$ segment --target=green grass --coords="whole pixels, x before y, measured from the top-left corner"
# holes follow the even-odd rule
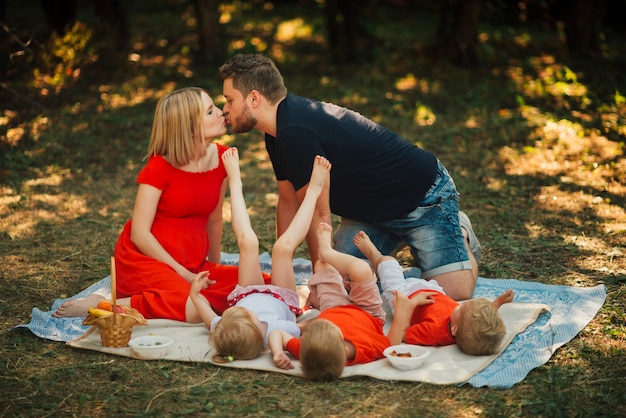
[[[334,66],[327,55],[319,8],[298,2],[289,7],[278,5],[272,13],[259,11],[260,3],[237,10],[227,30],[233,40],[242,39],[245,51],[253,51],[252,37],[268,37],[279,22],[302,17],[312,23],[314,37],[292,43],[268,42],[285,57],[279,64],[291,92],[349,106],[399,132],[410,141],[435,152],[451,172],[461,193],[461,207],[470,214],[483,248],[480,276],[579,286],[607,285],[607,301],[596,317],[582,332],[518,384],[509,390],[378,381],[362,377],[321,384],[273,373],[218,368],[212,365],[157,361],[141,361],[76,349],[11,328],[29,321],[32,307],[48,310],[55,299],[70,296],[108,275],[109,260],[119,232],[130,216],[136,190],[135,178],[144,161],[155,103],[162,94],[174,88],[197,85],[208,88],[219,104],[221,87],[216,68],[192,65],[193,28],[185,23],[192,9],[187,2],[170,1],[166,13],[154,3],[132,2],[133,43],[142,60],[120,69],[109,69],[100,62],[82,66],[80,76],[57,85],[58,93],[40,95],[45,80],[32,76],[36,62],[22,62],[19,72],[5,81],[12,90],[0,89],[0,263],[0,416],[455,416],[625,416],[626,304],[626,160],[624,153],[626,117],[623,40],[607,39],[606,57],[583,63],[568,58],[556,34],[540,33],[543,44],[516,45],[508,28],[490,28],[483,68],[468,69],[430,60],[423,51],[429,36],[424,25],[417,29],[416,16],[402,10],[382,9],[373,25],[384,41],[372,46],[373,58],[366,64]],[[274,179],[260,133],[222,137],[241,151],[245,194],[263,250],[269,250],[274,240]],[[225,225],[224,251],[237,251],[230,227]],[[21,11],[20,26],[33,28],[29,15]],[[89,11],[80,9],[87,24],[93,17]],[[20,12],[12,2],[6,16]],[[302,246],[296,255],[307,255]]]

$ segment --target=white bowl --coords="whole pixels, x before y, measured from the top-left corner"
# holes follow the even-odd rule
[[[165,336],[149,335],[133,338],[129,341],[129,345],[137,356],[140,358],[149,359],[156,359],[164,357],[166,355],[174,341],[172,338]]]
[[[394,345],[389,347],[384,350],[384,354],[392,365],[394,367],[402,371],[416,369],[422,366],[426,358],[430,356],[431,352],[428,348],[416,345],[404,344]],[[396,354],[408,354],[412,355],[410,357],[399,356]],[[393,355],[394,351],[396,355]]]

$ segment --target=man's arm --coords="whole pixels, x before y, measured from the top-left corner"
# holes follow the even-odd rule
[[[320,196],[318,198],[315,210],[307,237],[307,244],[312,265],[315,266],[318,259],[318,248],[317,227],[321,221],[332,226],[332,222],[329,197],[330,187],[330,178],[328,178]],[[301,202],[304,198],[308,184],[307,184],[296,192],[299,202]]]
[[[286,180],[277,182],[279,195],[276,212],[276,231],[277,237],[280,237],[289,226],[299,207],[299,202],[295,191],[291,183]]]

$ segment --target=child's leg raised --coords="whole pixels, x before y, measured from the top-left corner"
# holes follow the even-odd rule
[[[354,237],[353,241],[355,245],[366,257],[370,262],[374,271],[377,271],[379,265],[382,261],[391,260],[389,259],[396,260],[392,257],[383,255],[372,242],[369,237],[364,231],[359,231]]]
[[[398,290],[403,291],[407,283],[402,272],[402,268],[397,260],[393,257],[383,255],[372,242],[369,237],[365,232],[361,231],[356,234],[353,241],[356,247],[368,258],[377,274],[383,291],[382,296],[389,306],[393,311],[393,291]]]
[[[319,251],[318,253],[320,260],[331,265],[336,268],[343,277],[347,277],[350,281],[355,282],[364,281],[370,279],[373,274],[372,268],[366,261],[357,257],[344,253],[342,253],[332,248],[332,226],[322,222],[317,227],[317,232]]]
[[[241,286],[256,285],[260,285],[264,284],[262,273],[258,260],[259,256],[258,242],[258,238],[251,226],[243,193],[243,188],[239,164],[239,157],[237,148],[230,148],[222,154],[222,159],[227,172],[230,191],[232,226],[239,250],[240,256],[238,267],[238,282]]]
[[[272,284],[283,287],[296,290],[295,275],[293,269],[293,255],[297,247],[302,243],[306,236],[310,227],[313,217],[318,197],[319,197],[328,178],[331,167],[330,162],[325,158],[320,156],[316,156],[313,166],[312,172],[305,196],[289,226],[282,235],[278,238],[273,247],[272,252]]]

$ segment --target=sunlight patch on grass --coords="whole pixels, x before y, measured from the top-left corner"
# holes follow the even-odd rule
[[[41,221],[50,222],[61,222],[65,220],[75,218],[88,212],[86,199],[82,196],[70,193],[56,191],[70,175],[69,170],[56,171],[50,167],[47,172],[40,177],[24,181],[23,190],[19,193],[12,189],[4,188],[0,197],[0,222],[0,233],[5,233],[13,239],[31,236],[36,233],[36,228]]]
[[[613,161],[618,159],[624,152],[624,146],[594,133],[586,134],[580,125],[567,120],[553,121],[544,116],[534,115],[532,124],[537,126],[532,135],[535,139],[533,146],[526,146],[520,150],[507,146],[500,149],[500,157],[505,163],[507,173],[513,175],[527,175],[556,176],[568,173],[568,181],[582,185],[593,185],[600,188],[608,187],[607,184],[614,173]],[[605,173],[607,177],[601,176]]]
[[[279,197],[277,193],[266,193],[265,196],[265,204],[270,207],[274,208],[277,207]]]
[[[508,76],[517,86],[518,91],[530,98],[539,98],[552,97],[556,99],[558,103],[562,105],[566,104],[566,98],[578,98],[579,104],[586,105],[590,103],[586,97],[588,90],[586,86],[579,82],[576,73],[565,65],[556,63],[554,57],[547,55],[542,56],[534,57],[529,60],[534,71],[530,72],[520,66],[511,66],[507,71]]]
[[[414,114],[413,119],[418,125],[423,126],[429,126],[434,124],[436,120],[436,116],[430,107],[417,101],[416,105],[416,109]]]

